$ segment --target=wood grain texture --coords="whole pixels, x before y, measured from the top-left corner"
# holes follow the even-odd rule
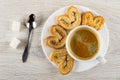
[[[120,0],[0,0],[0,80],[120,80],[120,44],[120,19]],[[57,69],[50,64],[44,55],[44,54],[41,48],[40,38],[41,36],[41,32],[44,24],[47,18],[56,10],[62,7],[69,5],[74,5],[72,4],[79,5],[80,5],[88,7],[94,10],[104,16],[106,23],[107,23],[110,35],[110,43],[106,58],[108,62],[104,65],[99,65],[92,69],[91,70],[80,73],[76,73],[74,72],[68,75],[64,76],[63,76],[57,72]],[[23,28],[20,33],[15,33],[11,31],[11,27],[12,21],[16,21],[17,20],[23,22],[29,13],[35,13],[38,17],[38,19],[39,23],[38,28],[34,29],[33,36],[29,58],[27,63],[22,63],[21,58],[23,51],[24,44],[27,36],[27,30],[23,24]],[[16,50],[9,47],[9,43],[13,37],[16,37],[22,40],[23,44]]]

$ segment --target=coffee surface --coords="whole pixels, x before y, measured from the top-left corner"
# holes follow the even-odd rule
[[[70,45],[73,55],[77,57],[78,58],[85,60],[89,59],[95,56],[97,52],[99,47],[97,38],[95,34],[89,30],[85,29],[79,29],[81,30],[77,30],[72,36],[70,41]]]

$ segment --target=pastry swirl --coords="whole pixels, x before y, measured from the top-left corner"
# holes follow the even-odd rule
[[[67,54],[67,51],[64,49],[57,49],[59,50],[55,50],[52,52],[51,53],[49,57],[51,61],[55,62],[55,63],[59,64],[59,63],[64,61]]]
[[[64,30],[61,26],[57,25],[53,25],[50,29],[50,34],[51,32],[52,36],[48,36],[45,40],[46,45],[47,45],[52,48],[59,49],[57,48],[62,48],[65,44],[65,39],[66,41],[67,34],[66,30]]]
[[[87,25],[92,27],[96,29],[96,30],[100,30],[102,27],[104,23],[104,18],[101,16],[94,17],[94,15],[90,12],[86,12],[82,14],[82,25]]]
[[[70,30],[77,26],[79,26],[81,21],[81,18],[79,10],[75,7],[74,6],[70,6],[67,10],[67,14],[61,15],[57,17],[57,21],[59,25],[60,25],[67,30]]]
[[[51,53],[49,57],[51,61],[55,62],[58,66],[58,71],[62,74],[64,75],[69,73],[72,69],[74,64],[74,60],[70,57],[65,49],[59,49],[55,50]]]
[[[72,6],[68,8],[67,13],[69,17],[69,18],[71,21],[71,25],[73,28],[80,25],[81,20],[81,16],[79,11],[76,7]]]
[[[67,54],[65,60],[58,65],[58,69],[60,73],[64,75],[69,73],[69,71],[70,73],[73,68],[74,62],[74,60],[68,55]]]
[[[94,25],[94,29],[95,28],[98,30],[100,30],[102,27],[104,23],[104,18],[102,16],[98,16],[94,18],[94,23],[93,21]]]

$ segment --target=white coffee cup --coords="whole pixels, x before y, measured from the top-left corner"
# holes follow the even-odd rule
[[[66,42],[66,48],[68,52],[68,53],[71,57],[77,61],[86,61],[95,60],[95,59],[102,64],[105,64],[106,63],[106,59],[100,54],[102,54],[101,51],[102,47],[101,44],[102,44],[101,40],[102,42],[101,37],[97,30],[89,26],[83,25],[85,26],[79,26],[70,31],[67,37]],[[77,58],[77,57],[73,55],[72,50],[71,52],[69,44],[71,43],[69,43],[71,39],[70,40],[71,35],[73,35],[76,30],[80,29],[83,28],[84,28],[89,30],[93,32],[93,34],[94,32],[99,41],[99,47],[98,51],[95,56],[87,60],[83,60],[79,58]]]

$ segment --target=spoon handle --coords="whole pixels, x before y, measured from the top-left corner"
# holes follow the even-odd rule
[[[26,62],[28,55],[29,43],[31,34],[32,28],[29,28],[29,31],[27,43],[24,50],[22,57],[22,61],[25,62]]]

